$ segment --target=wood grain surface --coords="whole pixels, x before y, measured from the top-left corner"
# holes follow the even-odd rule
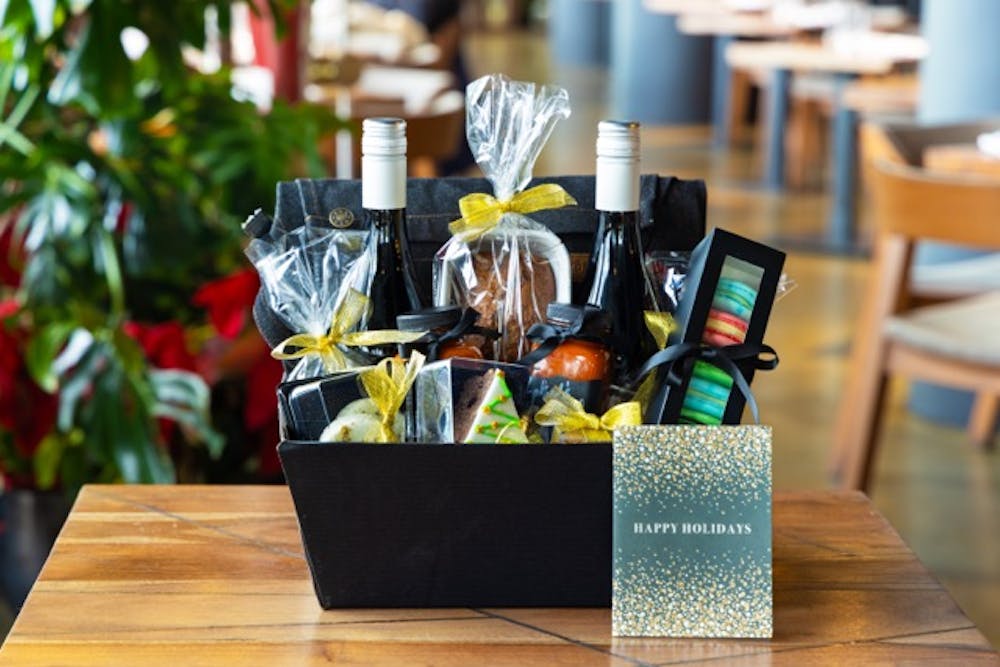
[[[930,146],[924,151],[923,158],[924,165],[927,169],[965,175],[978,176],[987,176],[993,178],[1000,178],[1000,159],[979,150],[975,144],[943,144]]]
[[[730,66],[739,69],[785,69],[794,71],[839,72],[858,74],[886,74],[898,63],[912,61],[910,57],[898,56],[879,53],[847,53],[839,52],[823,44],[808,42],[763,41],[759,42],[734,42],[727,47],[726,58]]]
[[[609,609],[407,609],[321,610],[314,596],[286,487],[88,486],[82,491],[52,553],[0,653],[3,665],[399,664],[414,665],[649,665],[727,661],[739,664],[808,665],[945,661],[957,664],[1000,664],[986,640],[861,493],[777,494],[774,505],[775,638],[770,641],[611,638]]]

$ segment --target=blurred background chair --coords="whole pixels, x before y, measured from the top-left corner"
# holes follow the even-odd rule
[[[997,398],[1000,394],[1000,339],[995,332],[1000,325],[1000,292],[994,291],[932,305],[912,308],[914,301],[910,278],[915,244],[920,241],[935,241],[1000,250],[1000,180],[940,174],[878,158],[870,167],[870,183],[876,229],[875,257],[872,277],[854,342],[848,382],[838,413],[835,437],[833,472],[842,487],[866,489],[870,479],[888,378],[894,374],[976,392],[977,398],[969,428],[981,442],[988,442],[995,426]]]
[[[976,176],[977,171],[966,169],[954,159],[945,165],[937,155],[949,160],[960,148],[964,154],[965,146],[976,155],[975,142],[978,136],[996,128],[1000,123],[995,120],[937,125],[921,125],[914,122],[865,122],[860,129],[860,141],[865,182],[871,182],[871,166],[879,159],[897,164],[928,168],[932,171],[945,171]],[[967,296],[991,290],[1000,290],[1000,253],[990,252],[971,257],[915,266],[910,276],[910,289],[915,298],[929,300]]]

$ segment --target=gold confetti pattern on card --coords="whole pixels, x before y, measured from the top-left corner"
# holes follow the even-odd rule
[[[765,426],[676,426],[623,427],[614,434],[614,471],[615,540],[612,617],[614,635],[625,636],[726,637],[770,637],[772,633],[772,577],[770,544],[771,430]]]

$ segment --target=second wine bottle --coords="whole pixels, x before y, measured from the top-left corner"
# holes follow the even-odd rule
[[[368,253],[371,262],[369,287],[370,311],[364,323],[365,329],[395,329],[397,315],[421,309],[408,240],[406,226],[406,122],[398,118],[370,118],[364,120],[362,127],[362,206],[370,233]],[[376,356],[390,356],[395,353],[395,346],[387,346],[383,349],[369,350]]]
[[[599,215],[594,244],[586,276],[587,302],[606,311],[609,315],[611,331],[611,344],[615,357],[615,380],[623,384],[649,352],[648,337],[645,329],[643,313],[649,288],[643,265],[644,260],[639,229],[639,124],[634,122],[600,121],[598,128],[595,191],[595,206]]]

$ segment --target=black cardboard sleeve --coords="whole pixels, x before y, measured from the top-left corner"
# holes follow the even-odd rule
[[[670,337],[669,344],[700,342],[708,319],[716,288],[727,258],[741,260],[762,270],[757,296],[747,327],[745,342],[749,344],[762,344],[783,268],[786,253],[719,228],[714,228],[692,253],[684,290],[676,314],[676,319],[680,326]],[[677,424],[690,376],[682,377],[680,384],[673,385],[665,380],[665,369],[660,370],[661,379],[644,416],[644,422],[651,424]],[[740,424],[746,400],[739,391],[732,391],[722,419],[722,424]],[[748,384],[752,382],[754,371],[751,365],[738,365]]]
[[[352,401],[364,397],[355,372],[347,372],[328,377],[281,383],[278,388],[278,398],[280,409],[284,414],[285,434],[288,438],[300,440],[317,440],[326,426],[336,418],[342,408]]]

